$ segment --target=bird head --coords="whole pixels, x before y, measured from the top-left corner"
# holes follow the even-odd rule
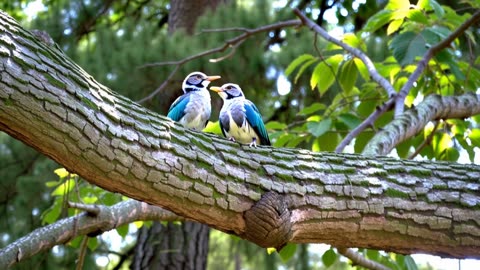
[[[239,85],[231,83],[226,83],[228,84],[225,84],[220,87],[214,86],[210,87],[210,90],[217,92],[222,99],[224,100],[228,100],[236,98],[244,98],[244,95],[242,90]]]
[[[198,72],[193,72],[188,75],[187,76],[183,82],[182,87],[185,93],[186,92],[194,91],[199,90],[206,89],[210,82],[222,78],[219,76],[207,76],[206,74],[196,71]]]

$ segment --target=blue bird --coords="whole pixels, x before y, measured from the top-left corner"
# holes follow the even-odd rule
[[[210,95],[207,89],[207,87],[211,81],[221,78],[220,76],[208,76],[201,72],[192,72],[187,76],[183,82],[182,87],[184,94],[177,98],[172,104],[169,109],[167,116],[171,119],[180,123],[187,128],[199,131],[203,130],[206,126],[211,113],[211,102]]]
[[[256,147],[258,141],[262,145],[271,145],[268,134],[259,111],[255,105],[250,101],[246,99],[239,85],[231,83],[227,83],[220,87],[212,86],[210,90],[217,92],[224,102],[220,112],[219,119],[220,125],[222,132],[229,140],[236,141]]]

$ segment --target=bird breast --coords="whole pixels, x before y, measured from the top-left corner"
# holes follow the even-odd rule
[[[210,117],[211,111],[211,101],[209,93],[205,89],[205,91],[202,90],[200,91],[191,92],[190,100],[185,109],[185,116],[181,120],[182,124],[187,127],[199,131],[204,129],[207,121]]]

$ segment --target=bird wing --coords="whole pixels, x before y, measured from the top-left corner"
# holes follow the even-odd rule
[[[255,104],[249,101],[248,101],[244,103],[244,105],[247,121],[257,134],[260,138],[260,143],[263,145],[271,145],[268,134],[259,111],[255,105]]]
[[[184,94],[176,99],[172,104],[169,109],[167,116],[171,119],[175,121],[179,121],[185,114],[185,109],[190,99],[190,95],[186,94]]]

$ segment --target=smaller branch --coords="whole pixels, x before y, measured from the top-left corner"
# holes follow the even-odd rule
[[[381,106],[379,107],[371,114],[359,125],[349,133],[347,135],[340,143],[336,148],[335,151],[337,153],[341,153],[348,144],[357,136],[364,130],[368,127],[373,125],[376,120],[387,111],[393,107],[394,103],[394,99],[392,98],[389,100]]]
[[[342,255],[348,258],[352,261],[353,265],[356,265],[364,267],[368,269],[375,270],[389,270],[391,269],[377,262],[367,259],[363,256],[357,252],[350,248],[341,248],[337,247],[337,251]]]
[[[66,243],[78,236],[86,235],[100,231],[104,232],[135,221],[145,221],[149,220],[166,221],[176,221],[185,219],[169,211],[146,203],[134,200],[128,200],[116,204],[112,206],[97,205],[99,211],[97,216],[92,216],[84,213],[71,217],[60,220],[54,223],[37,229],[0,250],[0,269],[7,269],[17,263],[29,258],[38,253],[46,251],[57,245]]]
[[[85,258],[87,249],[87,246],[89,238],[88,236],[84,236],[81,243],[80,248],[80,252],[79,256],[77,260],[76,270],[82,270],[83,268]]]
[[[222,61],[228,58],[229,58],[235,54],[236,50],[236,49],[240,43],[235,46],[232,46],[232,47],[229,53],[221,57],[213,59],[209,59],[209,62],[214,63]]]
[[[200,35],[206,33],[214,33],[231,32],[235,31],[242,32],[248,32],[249,30],[248,28],[238,27],[229,27],[231,28],[213,29],[203,29],[198,33],[194,34],[196,35]]]
[[[466,31],[466,29],[475,23],[480,20],[480,10],[477,10],[474,14],[457,29],[453,32],[445,39],[437,44],[429,48],[425,53],[422,59],[419,61],[415,70],[410,76],[406,83],[402,87],[395,99],[395,117],[399,116],[403,113],[404,109],[404,101],[406,97],[413,85],[424,71],[432,57],[439,52],[450,45],[453,41]]]
[[[480,114],[480,95],[477,95],[472,92],[468,92],[464,94],[456,96],[451,96],[429,95],[419,104],[415,108],[409,109],[389,123],[368,142],[364,149],[362,154],[371,156],[388,154],[395,146],[415,135],[423,129],[428,122],[443,119],[452,119],[457,118],[461,119]]]
[[[354,48],[339,40],[333,37],[320,26],[308,18],[298,9],[294,9],[294,13],[300,18],[302,22],[312,30],[317,33],[321,35],[324,39],[341,47],[346,51],[350,53],[361,60],[366,66],[369,73],[373,80],[379,84],[383,89],[385,89],[389,97],[394,97],[396,94],[394,87],[383,77],[378,73],[373,63],[369,57],[365,53],[358,49]]]
[[[101,210],[101,209],[98,205],[92,204],[86,204],[71,202],[69,201],[68,200],[67,205],[69,208],[73,208],[85,211],[86,212],[90,215],[93,216],[98,216]]]
[[[236,31],[242,31],[243,33],[235,37],[225,41],[223,45],[216,48],[205,51],[182,59],[177,61],[159,62],[151,63],[140,66],[139,68],[143,68],[148,67],[170,65],[175,65],[175,69],[171,72],[167,79],[156,89],[150,94],[144,98],[143,98],[136,102],[142,103],[152,98],[166,87],[167,83],[175,74],[179,69],[183,65],[188,62],[202,57],[216,53],[222,52],[229,48],[237,46],[244,42],[247,38],[251,36],[259,33],[268,32],[276,29],[295,26],[301,26],[302,22],[299,20],[289,20],[268,25],[253,29],[239,28],[226,28],[228,29],[232,29]],[[213,62],[218,62],[227,58],[231,56],[228,53],[226,56],[215,59]],[[225,30],[219,29],[215,30],[211,29],[207,31],[212,31],[220,32]]]
[[[433,129],[426,139],[423,141],[415,151],[415,152],[411,154],[408,158],[408,159],[412,159],[416,157],[425,147],[426,146],[430,144],[436,131],[438,128],[440,122],[438,121],[437,120]]]

